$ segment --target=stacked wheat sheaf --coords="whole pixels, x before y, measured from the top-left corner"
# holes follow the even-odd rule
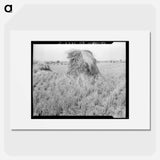
[[[75,76],[78,76],[82,74],[89,76],[94,76],[94,77],[98,76],[99,72],[100,73],[98,68],[96,64],[96,60],[93,56],[92,52],[91,52],[88,50],[73,50],[68,52],[69,64],[68,68],[69,68],[68,70],[68,74]]]

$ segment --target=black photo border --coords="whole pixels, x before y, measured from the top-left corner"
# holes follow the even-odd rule
[[[129,41],[125,41],[124,40],[120,41],[31,41],[31,119],[129,119]],[[121,42],[126,43],[126,117],[124,118],[115,118],[108,116],[33,116],[33,60],[34,48],[34,44],[68,44],[110,44],[114,42]]]

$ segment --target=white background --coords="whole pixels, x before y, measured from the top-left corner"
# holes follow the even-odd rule
[[[74,2],[70,0],[58,0],[57,4],[73,3],[78,4],[97,4],[105,6],[106,5],[122,5],[123,7],[130,4],[131,6],[137,5],[142,7],[142,11],[140,12],[136,10],[130,13],[130,9],[127,14],[129,23],[121,24],[114,28],[113,24],[107,23],[108,27],[104,26],[109,30],[112,25],[112,29],[120,28],[125,30],[129,29],[146,29],[151,28],[154,33],[152,47],[152,111],[152,127],[151,131],[143,132],[132,131],[128,132],[95,132],[43,132],[39,131],[35,132],[14,132],[10,131],[9,122],[8,110],[6,105],[7,97],[3,95],[6,95],[6,78],[4,82],[3,75],[5,74],[4,65],[8,61],[4,61],[4,54],[0,54],[1,76],[0,81],[3,83],[0,83],[2,88],[0,97],[1,101],[1,106],[5,106],[0,108],[0,136],[1,140],[0,147],[0,159],[10,160],[15,159],[35,159],[39,160],[44,159],[88,159],[124,159],[122,160],[134,159],[155,160],[160,159],[160,126],[159,124],[160,120],[159,116],[160,108],[159,110],[160,102],[159,96],[160,94],[160,73],[159,71],[160,65],[159,61],[160,57],[160,50],[159,43],[160,39],[159,35],[160,21],[160,1],[158,0],[110,0],[102,1],[104,0],[92,0],[92,2],[89,0],[82,0],[78,2],[74,0]],[[30,1],[21,0],[13,1],[14,6],[14,10],[13,14],[7,14],[3,12],[3,6],[7,1],[1,1],[0,12],[1,19],[0,26],[1,35],[0,40],[0,46],[2,53],[4,52],[4,30],[6,22],[10,21],[17,12],[21,9],[23,4],[44,3],[51,3],[51,1],[34,0]],[[151,14],[150,10],[156,11],[155,17],[156,21],[156,26],[152,27],[152,22],[149,18]],[[151,7],[148,11],[149,15],[143,7],[143,6],[147,4]],[[131,23],[130,18],[133,22],[137,21],[137,23]],[[140,20],[141,15],[144,18]],[[52,0],[52,4],[56,2]],[[104,28],[99,26],[99,29]],[[120,11],[116,16],[120,14]],[[4,88],[4,83],[5,85],[5,91]],[[114,17],[113,13],[112,17]]]
[[[142,31],[138,32],[125,32],[111,31],[107,32],[103,31],[91,31],[93,32],[85,31],[77,31],[73,32],[57,31],[53,32],[53,31],[48,32],[42,31],[11,31],[10,38],[10,87],[11,85],[10,92],[11,129],[123,129],[127,130],[132,129],[150,129],[150,96],[149,92],[150,84],[150,57],[150,43],[149,32]],[[38,40],[47,41],[58,40],[74,40],[79,41],[85,40],[114,41],[129,41],[129,110],[130,112],[129,119],[105,119],[93,120],[85,119],[81,120],[51,119],[48,120],[38,119],[35,120],[31,119],[31,41]]]
[[[115,42],[111,44],[71,44],[61,44],[57,45],[53,44],[34,44],[34,51],[33,58],[34,60],[43,61],[58,61],[56,60],[64,61],[68,61],[67,54],[70,50],[79,49],[90,50],[97,61],[114,60],[125,60],[126,52],[126,43],[124,42]]]

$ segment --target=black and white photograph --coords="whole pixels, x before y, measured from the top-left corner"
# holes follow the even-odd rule
[[[31,118],[34,119],[129,119],[129,41],[125,41],[120,41],[31,41]]]

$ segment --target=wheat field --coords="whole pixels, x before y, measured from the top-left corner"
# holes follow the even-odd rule
[[[125,63],[120,62],[112,63],[114,62],[98,63],[97,65],[100,71],[104,78],[97,78],[96,80],[92,79],[88,80],[84,79],[80,76],[76,79],[72,77],[67,75],[67,64],[55,63],[57,64],[48,64],[48,68],[41,69],[41,65],[40,62],[33,62],[33,82],[32,86],[33,90],[33,115],[36,116],[111,116],[115,118],[126,118],[126,82]]]

